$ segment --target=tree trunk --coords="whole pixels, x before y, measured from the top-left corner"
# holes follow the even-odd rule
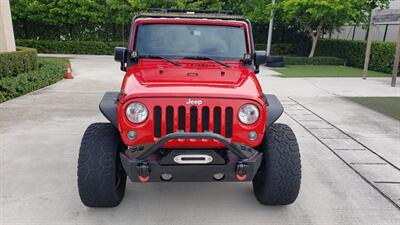
[[[314,32],[314,31],[309,23],[306,27],[306,29],[309,33],[312,38],[312,47],[310,52],[309,57],[310,58],[314,57],[318,41],[318,40],[323,29],[324,22],[324,18],[321,18],[317,29],[317,32]]]
[[[318,40],[318,36],[314,35],[312,37],[312,47],[310,52],[309,57],[310,58],[314,57],[316,48],[317,46]]]

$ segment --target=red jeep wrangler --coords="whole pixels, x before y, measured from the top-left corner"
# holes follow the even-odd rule
[[[287,125],[274,123],[283,113],[283,108],[276,96],[264,94],[255,74],[259,73],[259,66],[267,61],[265,52],[255,52],[250,21],[241,16],[236,16],[226,12],[162,10],[138,14],[133,20],[128,48],[115,48],[115,60],[121,62],[121,70],[126,71],[120,92],[106,92],[100,104],[100,110],[111,123],[96,123],[89,126],[84,134],[80,149],[78,167],[78,187],[81,200],[88,207],[113,207],[120,203],[124,195],[127,175],[132,182],[193,182],[252,181],[255,195],[261,203],[269,205],[284,205],[293,203],[298,196],[301,178],[301,166],[299,149],[295,135]]]

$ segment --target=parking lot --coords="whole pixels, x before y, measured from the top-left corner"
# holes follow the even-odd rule
[[[343,96],[400,96],[400,88],[391,88],[389,78],[372,78],[364,81],[359,78],[280,78],[262,67],[262,73],[258,75],[265,92],[277,95],[285,106],[285,112],[279,122],[289,124],[294,130],[300,143],[303,171],[302,185],[299,198],[293,205],[282,207],[270,207],[259,204],[253,195],[251,183],[150,183],[146,184],[128,183],[125,197],[120,206],[110,209],[91,209],[82,205],[77,192],[76,171],[79,146],[83,132],[89,124],[105,120],[98,109],[98,105],[105,91],[118,91],[124,74],[110,56],[73,56],[71,60],[75,79],[62,81],[46,88],[4,103],[0,105],[0,178],[1,187],[0,224],[186,224],[380,224],[397,224],[400,219],[400,121],[391,118],[349,101]]]

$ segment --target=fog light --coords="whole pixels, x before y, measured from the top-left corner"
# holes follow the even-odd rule
[[[167,173],[163,173],[162,175],[161,173],[161,179],[165,181],[169,181],[172,180],[173,176],[172,175]]]
[[[137,135],[138,134],[134,131],[130,131],[126,133],[128,134],[126,135],[129,140],[133,140],[136,139]]]
[[[258,137],[258,133],[254,131],[251,131],[249,134],[248,139],[252,141],[256,140]]]
[[[214,174],[213,177],[214,180],[219,181],[221,180],[226,176],[222,173],[216,173],[218,174]]]

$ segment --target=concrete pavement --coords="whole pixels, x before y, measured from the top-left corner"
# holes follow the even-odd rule
[[[391,78],[389,77],[381,78],[371,77],[364,80],[362,78],[350,77],[337,79],[332,77],[314,78],[285,78],[279,77],[279,73],[263,66],[261,72],[258,77],[266,92],[276,93],[281,97],[287,96],[306,97],[323,97],[358,96],[400,96],[400,85],[394,88],[390,86],[391,84]]]
[[[400,183],[396,176],[397,172],[389,172],[392,184],[372,183],[376,177],[380,178],[383,174],[369,174],[370,170],[355,169],[350,163],[364,162],[363,154],[346,152],[340,157],[321,139],[327,134],[310,132],[310,125],[324,126],[306,117],[305,113],[319,116],[339,129],[328,135],[349,135],[395,166],[399,165],[399,125],[397,121],[338,97],[342,91],[347,95],[380,95],[399,96],[399,89],[383,88],[384,80],[368,79],[365,88],[362,84],[352,92],[347,86],[337,87],[341,81],[319,79],[311,80],[277,78],[263,73],[259,75],[263,88],[268,92],[277,94],[288,109],[279,122],[287,123],[295,130],[301,148],[303,171],[302,189],[299,198],[293,205],[284,207],[269,207],[260,205],[254,197],[250,183],[182,183],[128,184],[125,198],[119,207],[111,209],[90,209],[80,204],[76,181],[76,166],[81,136],[88,125],[94,122],[105,121],[98,109],[98,104],[105,91],[118,90],[123,76],[110,56],[73,56],[72,61],[74,80],[65,80],[46,88],[4,103],[0,105],[0,183],[1,187],[0,224],[188,224],[374,224],[397,224],[400,219],[400,210],[390,198],[400,198],[398,194]],[[357,113],[365,117],[356,120]],[[376,93],[369,89],[375,87]],[[371,171],[382,171],[378,168]],[[371,92],[365,93],[364,88]]]

